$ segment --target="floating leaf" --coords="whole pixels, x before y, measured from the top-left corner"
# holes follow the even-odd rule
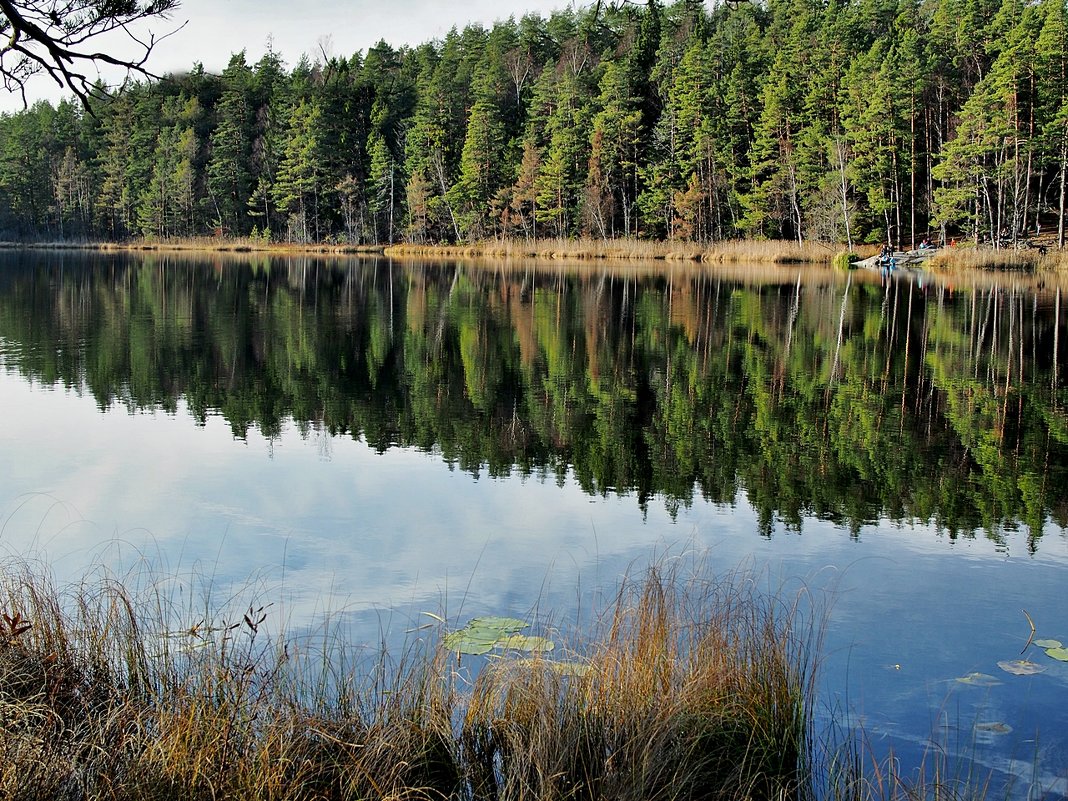
[[[1012,727],[1002,722],[988,722],[984,723],[977,723],[974,728],[980,732],[984,732],[997,735],[1004,735],[1012,732]]]
[[[1033,644],[1044,649],[1053,649],[1062,648],[1063,646],[1060,641],[1053,639],[1041,639],[1033,641]]]
[[[1000,661],[996,664],[1003,670],[1014,675],[1032,675],[1044,672],[1047,668],[1036,663],[1026,660],[1013,660],[1009,661]]]
[[[556,645],[552,641],[543,637],[514,634],[498,641],[498,647],[509,649],[532,652],[545,652],[552,651]]]
[[[1061,661],[1068,662],[1068,648],[1060,647],[1056,648],[1051,648],[1046,650],[1046,654],[1052,658]]]
[[[488,653],[495,648],[505,648],[528,651],[548,651],[554,647],[553,642],[541,637],[528,637],[517,633],[530,625],[521,619],[496,616],[487,616],[473,619],[464,627],[446,634],[442,641],[445,648],[459,654],[480,655]]]
[[[1003,683],[994,677],[983,673],[974,672],[966,675],[955,680],[960,683],[972,686],[985,687],[991,687]]]
[[[501,633],[514,633],[528,627],[528,623],[520,619],[507,617],[493,616],[487,616],[472,619],[467,625],[473,629],[477,628],[479,629],[496,630]]]
[[[458,631],[462,632],[467,639],[472,640],[494,643],[503,637],[510,636],[511,632],[505,632],[495,629],[465,627],[465,628]]]
[[[462,629],[448,634],[443,638],[443,643],[446,649],[459,653],[471,655],[481,655],[487,653],[493,649],[495,641],[474,640],[468,637],[468,632]]]

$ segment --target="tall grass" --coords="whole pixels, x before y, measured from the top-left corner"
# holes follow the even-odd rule
[[[558,238],[533,240],[513,239],[498,239],[453,246],[431,245],[396,245],[385,248],[385,254],[392,256],[420,256],[453,257],[487,256],[503,258],[533,258],[583,260],[657,260],[717,263],[748,262],[773,263],[828,263],[835,253],[829,246],[820,243],[773,240],[726,241],[712,245],[679,241],[657,241],[632,238],[600,239],[584,238],[572,239]]]
[[[360,663],[343,640],[313,649],[305,639],[277,634],[261,608],[192,622],[158,590],[139,593],[108,579],[60,589],[42,572],[15,563],[0,567],[0,798],[9,799],[475,799],[488,801],[566,799],[722,799],[899,798],[906,781],[866,782],[859,758],[827,760],[812,734],[813,684],[823,626],[820,608],[805,594],[768,593],[746,574],[718,578],[664,561],[636,578],[626,578],[605,611],[587,630],[553,634],[560,646],[551,654],[531,659],[514,655],[459,660],[440,645],[440,636],[412,641],[402,655]]]
[[[271,240],[260,237],[226,237],[203,236],[199,237],[150,237],[111,242],[75,241],[0,242],[0,249],[83,250],[107,252],[180,252],[265,253],[282,255],[295,254],[348,255],[363,254],[380,254],[383,250],[381,245],[362,245],[340,242],[303,243]]]
[[[654,569],[636,583],[624,582],[607,622],[578,664],[496,662],[480,674],[466,712],[462,741],[476,797],[516,799],[572,798],[655,799],[706,798],[801,798],[807,785],[812,662],[811,642],[793,627],[802,619],[798,606],[758,597],[746,582],[679,581],[679,575]]]
[[[1058,272],[1068,270],[1068,251],[1062,251],[1052,248],[1045,252],[1034,249],[995,249],[988,247],[959,246],[943,249],[929,260],[927,264],[933,270],[1021,270],[1031,272]]]

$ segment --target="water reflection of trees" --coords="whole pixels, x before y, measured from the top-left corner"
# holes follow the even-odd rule
[[[744,490],[768,531],[776,518],[797,529],[810,514],[858,526],[881,515],[935,521],[952,536],[981,529],[994,537],[1023,524],[1034,546],[1046,519],[1067,525],[1068,407],[1060,329],[1061,293],[992,285],[961,290],[904,281],[882,285],[831,277],[749,282],[682,267],[667,272],[491,270],[439,265],[402,267],[372,262],[337,265],[305,260],[219,264],[48,257],[0,269],[0,333],[6,362],[33,380],[90,392],[100,406],[177,410],[181,399],[199,422],[220,413],[240,437],[253,426],[274,437],[291,418],[303,429],[362,437],[379,450],[402,444],[435,451],[462,470],[575,477],[589,493],[632,492],[643,506],[656,495],[674,508],[700,497],[729,505]]]

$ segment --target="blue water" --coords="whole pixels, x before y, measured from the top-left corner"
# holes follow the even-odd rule
[[[167,576],[194,592],[208,585],[218,602],[238,607],[267,599],[278,618],[301,627],[327,614],[368,645],[400,641],[431,612],[458,622],[479,613],[563,618],[612,594],[623,574],[655,559],[699,552],[718,571],[750,570],[773,592],[809,592],[830,604],[817,697],[822,720],[861,726],[877,755],[896,754],[905,773],[917,769],[927,749],[946,748],[961,773],[989,774],[994,787],[1013,797],[1068,796],[1068,664],[1050,659],[1035,646],[1024,649],[1033,619],[1038,637],[1068,641],[1068,532],[1047,519],[1037,550],[1030,547],[1026,527],[951,537],[933,524],[880,518],[856,528],[808,515],[797,529],[776,520],[766,537],[743,488],[731,504],[695,500],[679,507],[654,496],[643,509],[632,490],[589,495],[570,472],[499,475],[460,469],[433,448],[371,447],[364,440],[292,421],[267,438],[255,424],[240,438],[218,409],[198,424],[183,398],[172,411],[100,404],[86,388],[51,384],[17,370],[10,358],[0,371],[0,550],[13,560],[37,560],[63,581],[76,581],[94,567]],[[1011,676],[998,661],[1030,658],[1046,670],[1035,676]],[[958,681],[977,673],[993,678],[978,683]],[[25,345],[0,341],[0,354]]]

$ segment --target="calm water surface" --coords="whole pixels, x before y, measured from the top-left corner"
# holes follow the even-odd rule
[[[398,642],[426,610],[460,621],[480,612],[568,619],[613,592],[623,571],[664,554],[703,553],[717,570],[754,569],[772,587],[834,591],[818,701],[842,722],[863,724],[878,753],[896,752],[910,771],[931,738],[970,760],[1013,796],[1068,794],[1068,667],[1032,645],[1023,655],[1047,669],[1037,676],[1011,676],[997,662],[1019,658],[1030,633],[1024,609],[1042,636],[1068,642],[1068,363],[1062,289],[1024,276],[993,281],[879,280],[803,269],[583,268],[363,261],[176,259],[38,253],[0,256],[0,547],[11,558],[40,560],[62,580],[77,580],[99,565],[176,576],[184,586],[209,584],[220,599],[270,598],[299,627],[329,611],[359,639]],[[990,687],[957,681],[974,672],[994,677]]]

